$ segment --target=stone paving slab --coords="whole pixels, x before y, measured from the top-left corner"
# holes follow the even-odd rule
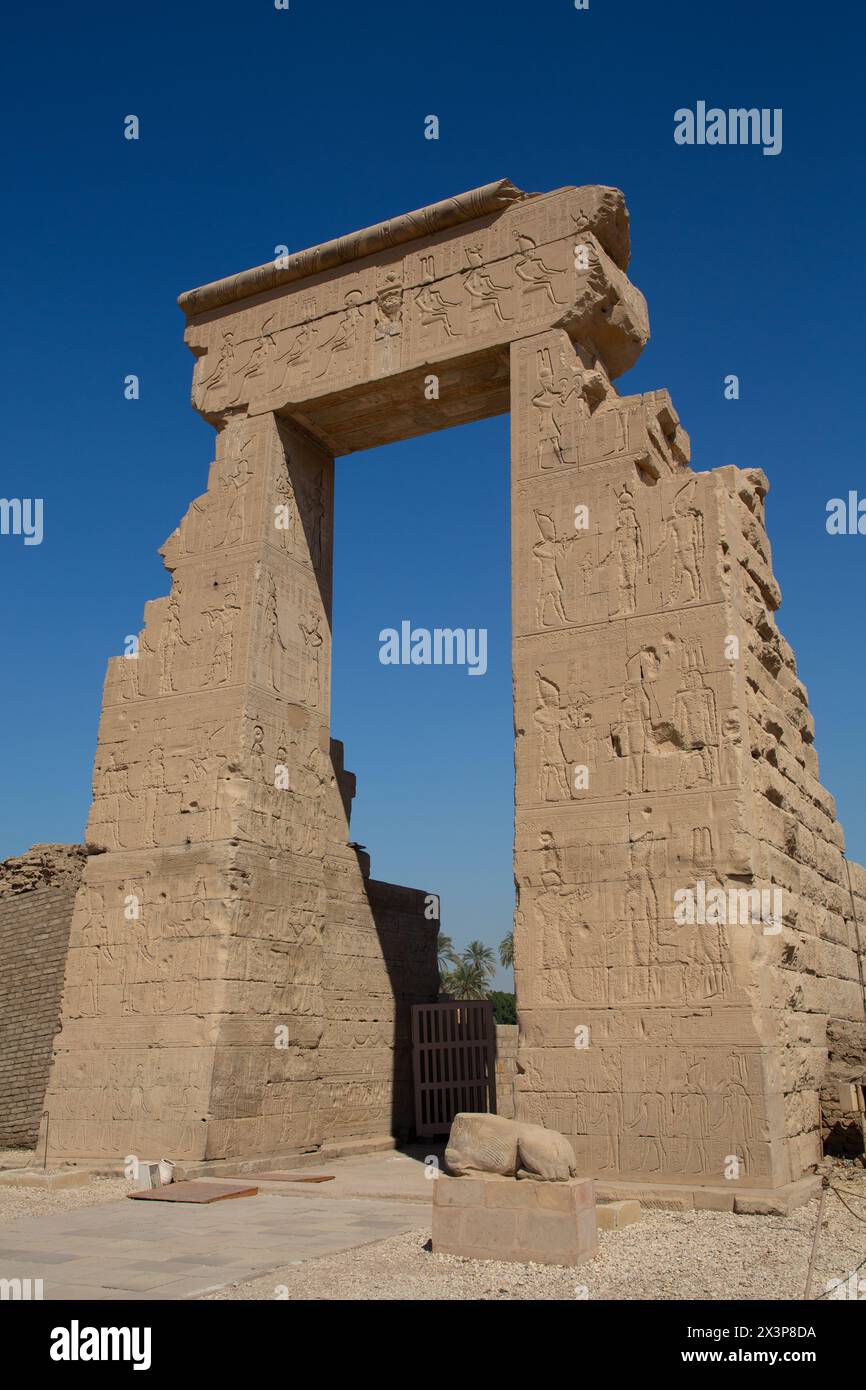
[[[0,1278],[42,1278],[45,1300],[184,1299],[305,1260],[340,1252],[416,1228],[418,1209],[412,1203],[363,1199],[337,1201],[262,1194],[244,1201],[189,1207],[158,1203],[112,1202],[71,1213],[20,1218],[0,1228]]]
[[[266,1175],[232,1173],[232,1178],[247,1177],[259,1184],[260,1192],[276,1196],[282,1195],[301,1196],[305,1201],[338,1200],[356,1198],[408,1202],[428,1205],[432,1203],[433,1183],[424,1160],[428,1155],[442,1162],[442,1147],[432,1141],[427,1145],[414,1145],[402,1151],[391,1150],[370,1154],[348,1156],[331,1162],[326,1171],[333,1175],[333,1180],[327,1183],[306,1185],[268,1179]]]

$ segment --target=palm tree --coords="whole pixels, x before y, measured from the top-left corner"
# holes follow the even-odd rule
[[[493,949],[476,940],[469,943],[464,952],[461,960],[478,971],[482,979],[486,981],[487,977],[493,975],[495,971],[495,955]]]
[[[444,976],[449,966],[453,965],[458,958],[451,938],[440,931],[437,937],[437,961],[440,974]]]
[[[465,958],[457,961],[452,972],[445,977],[444,983],[447,990],[455,999],[466,1000],[486,998],[488,993],[486,972],[477,965]]]
[[[499,956],[501,965],[505,968],[513,967],[514,961],[514,949],[513,930],[504,937],[499,946]]]

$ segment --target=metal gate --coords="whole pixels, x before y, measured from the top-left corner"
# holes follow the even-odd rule
[[[447,1133],[454,1115],[463,1111],[496,1113],[495,1063],[496,1037],[492,1003],[490,999],[415,1005],[411,1007],[416,1131],[419,1137]]]

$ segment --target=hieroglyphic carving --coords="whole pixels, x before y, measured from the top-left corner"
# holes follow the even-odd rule
[[[576,388],[575,381],[561,380],[556,383],[548,349],[543,349],[539,355],[537,372],[539,388],[532,398],[532,405],[537,414],[537,465],[539,469],[564,466],[564,459],[562,449],[562,428],[558,413],[566,404]]]
[[[563,602],[564,590],[561,568],[567,554],[567,547],[577,539],[576,535],[561,538],[557,537],[556,524],[552,516],[537,510],[534,515],[538,533],[532,552],[538,569],[536,613],[536,624],[539,629],[559,625],[566,625],[568,621]]]
[[[193,390],[193,401],[201,409],[208,394],[227,388],[233,375],[235,355],[233,330],[224,330],[218,356],[209,375],[202,372]],[[202,367],[206,364],[203,358]]]
[[[554,306],[559,306],[565,302],[556,298],[554,287],[554,276],[560,273],[546,265],[537,250],[537,243],[533,238],[515,229],[513,234],[521,253],[514,266],[516,276],[523,282],[524,293],[529,294],[539,291]]]
[[[283,351],[276,358],[277,363],[285,362],[282,379],[279,384],[284,387],[288,387],[299,379],[311,362],[311,354],[317,345],[318,329],[304,322],[296,332],[287,331],[291,333],[291,339]]]
[[[463,279],[463,287],[469,298],[472,314],[491,308],[498,322],[506,323],[512,315],[504,315],[500,295],[510,287],[495,283],[490,272],[484,265],[484,249],[479,244],[466,247],[466,258],[469,268]]]
[[[620,605],[613,616],[626,616],[637,609],[637,581],[646,559],[641,525],[636,513],[633,490],[626,486],[617,495],[618,514],[614,539],[614,549]]]
[[[398,336],[402,333],[402,317],[403,287],[395,275],[389,274],[378,291],[376,297],[376,309],[374,321],[374,340],[378,341]]]
[[[449,311],[459,307],[459,302],[446,299],[441,291],[433,288],[432,284],[423,283],[417,291],[415,297],[419,313],[419,321],[422,327],[428,328],[440,323],[448,339],[459,335],[460,330],[455,329],[452,324]],[[432,268],[433,260],[429,257],[429,263]]]
[[[299,626],[307,652],[307,673],[305,695],[305,702],[312,709],[316,710],[321,708],[323,680],[321,666],[324,643],[320,625],[322,620],[318,614],[312,613],[299,619]]]
[[[515,924],[522,1030],[519,1114],[570,1132],[576,1151],[598,1173],[651,1181],[694,1181],[722,1189],[734,1156],[742,1184],[785,1180],[768,1141],[766,1049],[760,1038],[750,952],[734,935],[742,929],[711,916],[680,926],[674,916],[675,891],[699,881],[708,894],[749,880],[755,857],[747,806],[735,795],[744,775],[742,693],[728,638],[738,621],[727,605],[729,565],[718,524],[723,511],[718,479],[686,472],[682,458],[670,445],[673,417],[644,400],[618,402],[609,389],[595,407],[570,383],[590,368],[550,332],[513,348],[514,440],[515,691],[517,735],[516,873],[519,895]],[[586,1024],[587,1048],[568,1069],[563,1053],[571,1024]],[[597,1029],[615,1040],[622,1078],[604,1072]],[[741,1043],[735,1075],[715,1049],[726,1030]],[[575,545],[562,522],[576,511],[585,517]],[[683,1029],[689,1045],[672,1046]]]
[[[569,799],[569,790],[565,766],[565,759],[560,740],[561,722],[560,689],[537,672],[538,703],[533,714],[533,724],[540,737],[541,750],[537,793],[539,802]]]
[[[268,381],[272,365],[276,358],[277,346],[275,335],[271,330],[274,322],[274,315],[269,315],[263,322],[259,337],[246,361],[239,371],[237,390],[232,403],[237,404],[242,399],[254,399],[259,391],[263,394],[264,384]]]
[[[242,610],[238,601],[238,576],[233,576],[227,580],[222,604],[205,609],[213,639],[210,660],[205,678],[206,684],[217,686],[231,681],[233,662],[235,620]]]
[[[660,543],[653,555],[668,550],[671,578],[666,597],[668,605],[698,602],[704,595],[702,572],[705,554],[705,532],[703,511],[694,504],[694,484],[691,480],[681,488],[674,499],[672,516],[666,522]]]
[[[359,334],[365,322],[362,290],[354,289],[346,292],[344,301],[345,307],[339,318],[336,328],[331,337],[319,344],[319,350],[322,355],[320,368],[316,374],[318,378],[323,377],[332,366],[337,355],[337,370],[340,370],[339,354],[353,354],[359,340]]]

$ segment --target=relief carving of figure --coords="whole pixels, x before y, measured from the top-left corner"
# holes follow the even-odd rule
[[[374,325],[374,340],[379,341],[400,335],[402,331],[402,309],[403,291],[402,286],[393,275],[388,275],[385,284],[377,291]]]
[[[515,264],[515,273],[525,286],[525,292],[542,291],[544,296],[555,306],[560,306],[565,302],[557,300],[553,288],[553,276],[560,273],[546,265],[537,250],[537,244],[533,238],[516,230],[512,234],[517,242],[521,254]]]
[[[564,466],[565,461],[562,449],[562,430],[559,420],[559,412],[578,388],[579,376],[575,373],[570,373],[570,377],[556,382],[550,359],[550,353],[545,349],[538,353],[538,372],[539,390],[531,397],[531,404],[537,412],[538,430],[538,440],[536,454],[536,466],[541,470]]]
[[[297,537],[299,544],[303,535],[313,569],[318,575],[322,563],[325,504],[324,494],[325,484],[325,475],[319,471],[312,480],[302,480],[299,474],[296,481],[298,508],[298,519],[300,527]]]
[[[241,610],[238,601],[238,576],[227,579],[224,601],[221,606],[205,610],[210,630],[216,634],[215,641],[205,681],[206,685],[219,685],[229,681],[232,674],[234,625],[236,616]]]
[[[561,539],[557,537],[555,522],[550,515],[535,510],[534,514],[540,538],[533,545],[533,556],[538,567],[538,580],[536,610],[536,625],[539,629],[566,625],[568,621],[564,606],[564,587],[559,567],[567,552],[567,547],[579,538],[577,534]],[[552,615],[552,621],[547,620],[548,610]]]
[[[674,723],[683,748],[686,753],[698,753],[701,764],[701,779],[708,784],[714,780],[718,753],[719,735],[717,709],[715,695],[712,689],[706,685],[700,670],[690,669],[684,675],[684,687],[677,694],[674,701]],[[685,789],[688,779],[688,758],[683,758],[680,778],[680,789]]]
[[[562,865],[561,854],[551,831],[545,830],[540,832],[539,839],[539,849],[541,857],[541,867],[540,880],[543,886],[548,887],[554,884],[562,884]]]
[[[329,756],[315,742],[300,769],[301,820],[300,830],[296,842],[297,852],[302,855],[314,854],[320,850],[320,833],[325,807],[325,794],[331,778],[332,770]]]
[[[345,308],[341,316],[336,330],[330,339],[321,345],[321,350],[326,354],[322,368],[317,374],[317,378],[323,377],[332,365],[335,354],[344,354],[353,352],[358,342],[359,331],[364,322],[364,315],[362,307],[363,297],[361,290],[352,290],[345,294]]]
[[[619,508],[614,536],[613,552],[616,556],[619,599],[618,607],[611,617],[627,616],[635,612],[637,605],[637,582],[646,562],[641,525],[638,519],[633,495],[629,488],[624,486],[617,498]]]
[[[165,630],[161,650],[160,694],[169,694],[175,691],[175,662],[180,649],[188,649],[190,645],[183,633],[181,615],[181,605],[183,597],[183,582],[180,576],[175,573],[168,605]]]
[[[265,607],[265,618],[268,631],[268,644],[270,656],[270,671],[271,687],[276,693],[280,693],[281,687],[280,680],[282,663],[286,647],[280,632],[277,591],[275,582],[272,576],[268,576],[268,588]]]
[[[659,668],[659,658],[654,648],[649,647],[642,650],[628,662],[629,678],[624,689],[620,717],[611,727],[611,740],[616,756],[626,760],[625,775],[625,790],[633,794],[649,790],[649,777],[648,758],[658,751],[654,736],[656,727],[667,728],[662,722],[657,699],[653,687]]]
[[[321,663],[324,641],[320,625],[320,616],[311,612],[307,617],[299,619],[299,627],[302,634],[308,657],[308,669],[306,693],[306,702],[310,708],[318,710],[321,706],[322,678]]]
[[[630,843],[630,865],[626,880],[625,913],[630,932],[635,963],[649,967],[657,966],[659,959],[659,903],[652,870],[652,856],[654,841],[651,833]],[[646,925],[645,948],[641,945],[639,925]]]
[[[289,385],[289,379],[296,369],[301,369],[309,363],[309,355],[315,343],[318,331],[316,327],[303,323],[288,347],[275,358],[277,362],[286,362],[281,387]]]
[[[204,722],[196,732],[196,742],[190,754],[188,768],[183,779],[185,783],[200,783],[213,779],[224,761],[224,754],[214,749],[214,745],[226,726],[215,720]]]
[[[240,379],[237,391],[233,399],[233,404],[238,403],[244,395],[248,400],[254,398],[255,389],[264,387],[276,354],[276,340],[270,329],[273,319],[272,314],[263,323],[260,335],[249,358],[240,373]]]
[[[562,721],[560,694],[559,687],[536,671],[538,701],[533,716],[533,724],[540,738],[540,759],[538,787],[538,799],[542,801],[554,801],[571,799],[565,769],[567,764],[560,740]]]
[[[446,300],[440,291],[425,283],[416,293],[415,298],[419,312],[419,323],[421,327],[428,327],[440,322],[447,336],[451,338],[460,335],[459,330],[455,330],[450,322],[449,310],[459,307],[459,303]]]
[[[245,488],[254,475],[244,454],[252,441],[248,440],[242,446],[234,467],[225,484],[229,494],[229,502],[227,510],[224,545],[229,547],[242,543],[245,526]]]
[[[212,373],[208,376],[202,378],[195,393],[195,403],[201,406],[206,395],[213,391],[227,387],[233,372],[235,352],[234,345],[234,334],[232,330],[223,331],[222,342],[216,364]]]
[[[668,600],[669,604],[698,602],[704,595],[702,573],[705,550],[705,533],[703,512],[694,504],[694,480],[690,480],[678,493],[674,502],[673,516],[666,521],[659,545],[653,553],[657,554],[667,546],[671,547],[672,580]]]
[[[255,725],[253,731],[253,737],[250,752],[250,757],[252,772],[252,779],[254,783],[263,783],[265,779],[265,772],[264,761],[265,757],[264,744],[264,728],[260,725]]]
[[[478,311],[488,307],[492,308],[497,319],[504,324],[507,320],[501,309],[500,295],[510,287],[497,285],[484,265],[484,255],[482,246],[474,245],[466,247],[466,258],[470,268],[463,278],[463,286],[469,296],[472,311]]]
[[[686,1174],[706,1173],[708,1166],[707,1147],[706,1142],[709,1135],[709,1108],[704,1063],[699,1060],[687,1065],[686,1088],[684,1093],[676,1097],[674,1103],[674,1115],[678,1129],[686,1135],[686,1149],[683,1169]]]

